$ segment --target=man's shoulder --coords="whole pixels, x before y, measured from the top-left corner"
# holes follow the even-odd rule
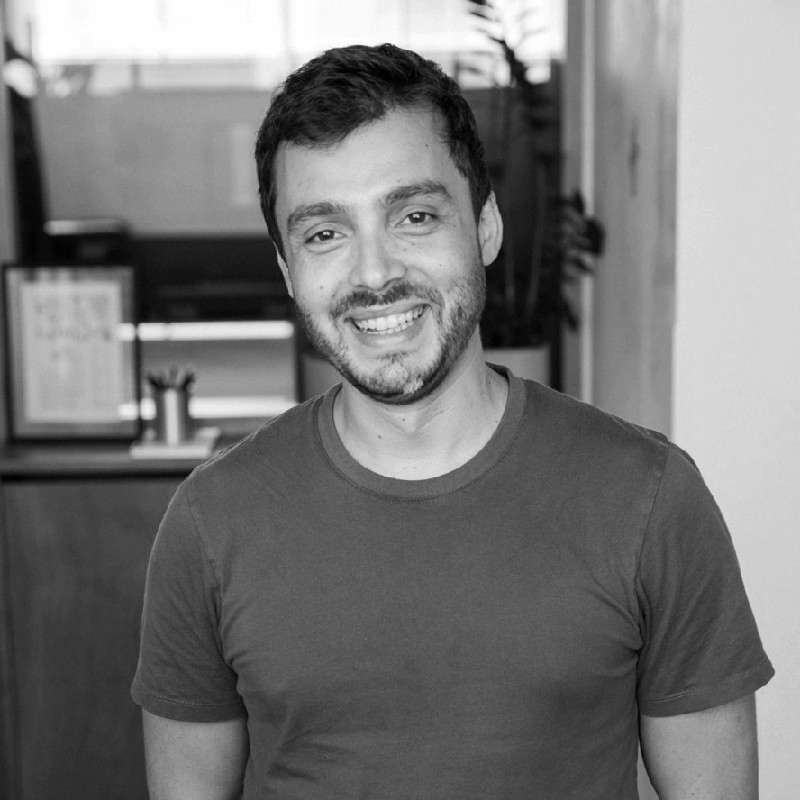
[[[701,473],[692,457],[664,433],[633,422],[540,385],[526,382],[527,398],[525,427],[527,434],[526,450],[538,452],[539,461],[550,474],[569,484],[581,483],[585,486],[595,486],[599,492],[634,492],[640,490],[651,496],[661,488],[665,501],[678,496],[700,498],[709,494]]]
[[[241,543],[249,540],[255,531],[263,532],[274,529],[274,522],[294,517],[303,506],[300,501],[308,492],[309,488],[325,482],[325,460],[320,454],[315,419],[316,399],[294,407],[265,423],[255,431],[227,447],[199,466],[181,483],[172,499],[159,535],[163,541],[200,541],[213,563],[220,563],[233,556]]]
[[[657,457],[663,457],[671,444],[666,434],[628,420],[595,406],[532,381],[525,381],[527,400],[527,423],[557,439],[561,445],[569,444],[574,447],[584,447],[614,451],[618,448],[625,450],[630,448],[639,449]]]
[[[274,471],[286,471],[294,463],[307,461],[309,450],[313,448],[316,441],[316,408],[321,398],[314,398],[291,408],[266,422],[253,432],[224,448],[194,470],[189,479],[191,483],[202,485],[225,483],[250,477],[267,475]]]

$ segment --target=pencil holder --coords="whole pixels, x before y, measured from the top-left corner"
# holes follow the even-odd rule
[[[170,444],[176,444],[187,441],[191,435],[191,422],[189,414],[189,390],[184,387],[167,386],[162,388],[154,388],[153,395],[155,407],[155,435],[157,440]]]

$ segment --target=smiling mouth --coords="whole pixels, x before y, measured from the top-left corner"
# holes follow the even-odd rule
[[[404,313],[391,314],[358,320],[352,319],[353,324],[360,332],[378,335],[386,335],[400,332],[411,326],[424,312],[424,306],[418,306]]]

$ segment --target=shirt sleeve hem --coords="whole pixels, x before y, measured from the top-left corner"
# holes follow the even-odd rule
[[[185,701],[177,701],[169,698],[159,697],[148,692],[140,686],[135,684],[131,690],[131,697],[135,703],[148,712],[157,716],[177,721],[196,722],[220,722],[245,717],[246,713],[241,703],[227,704],[204,704]]]
[[[754,668],[738,673],[718,683],[703,685],[659,699],[639,699],[639,712],[650,717],[669,716],[692,713],[720,706],[752,693],[765,685],[774,676],[775,671],[768,657],[765,656]]]

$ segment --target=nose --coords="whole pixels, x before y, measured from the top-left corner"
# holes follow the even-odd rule
[[[359,237],[357,246],[354,250],[350,278],[351,282],[354,286],[368,288],[375,291],[379,290],[404,276],[406,272],[406,266],[400,254],[384,234],[375,233]]]

